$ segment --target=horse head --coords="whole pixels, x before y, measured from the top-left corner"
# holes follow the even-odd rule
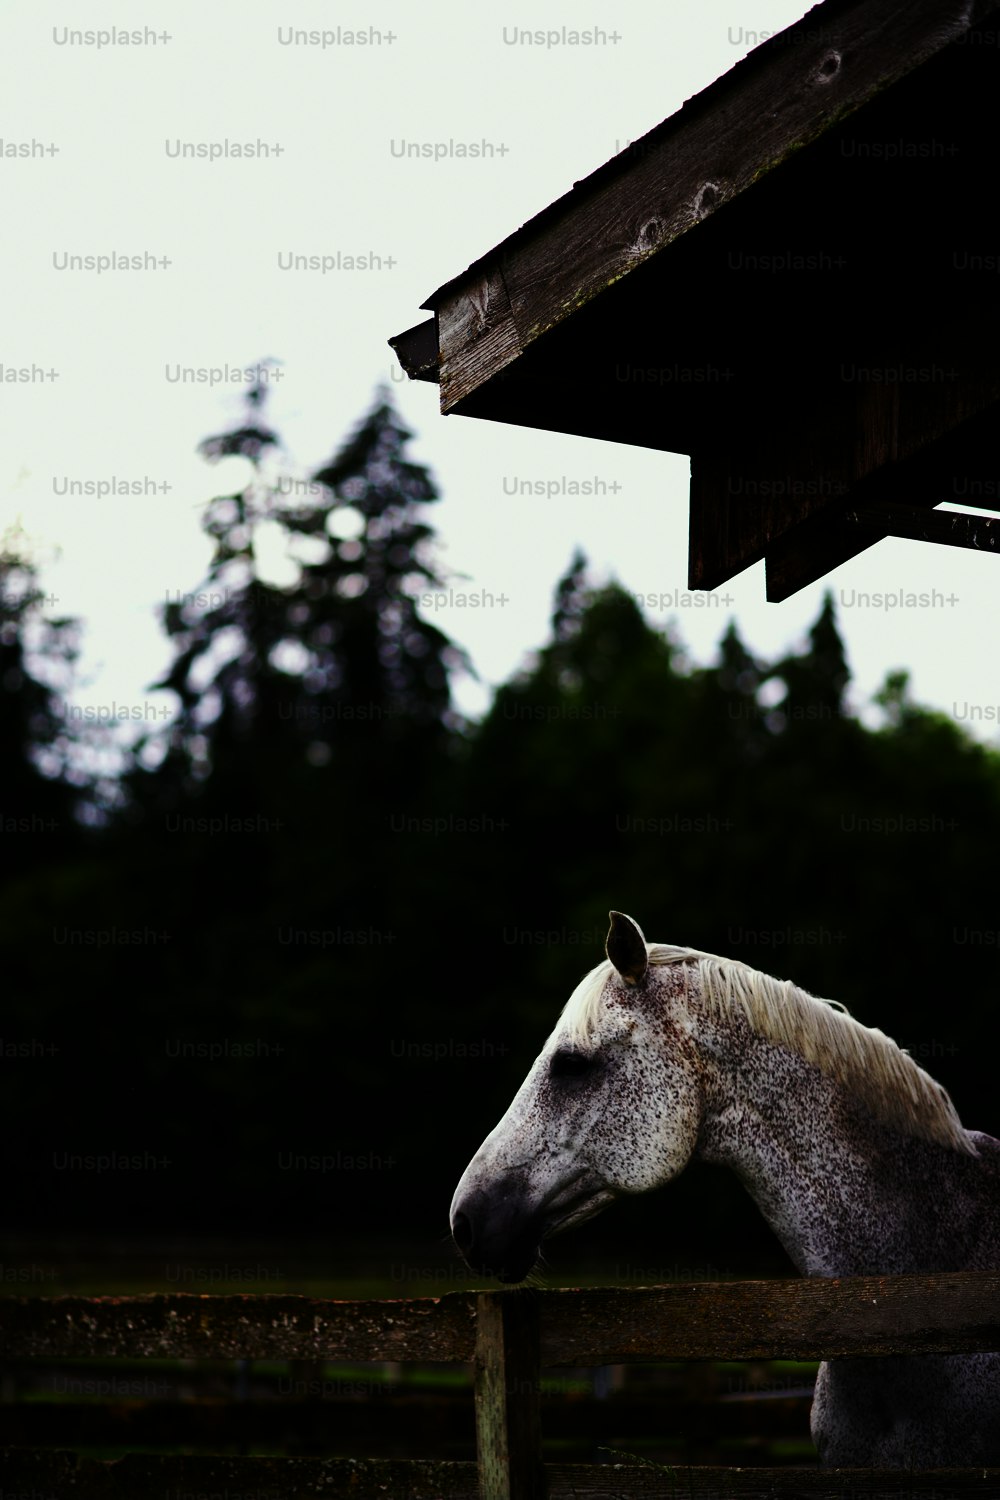
[[[699,1063],[687,1009],[684,966],[650,966],[646,941],[635,920],[613,911],[606,946],[607,959],[582,980],[501,1121],[482,1144],[460,1180],[451,1205],[450,1223],[455,1243],[472,1270],[510,1282],[522,1280],[536,1262],[543,1239],[592,1217],[619,1195],[644,1192],[668,1182],[682,1170],[695,1148],[702,1111]]]

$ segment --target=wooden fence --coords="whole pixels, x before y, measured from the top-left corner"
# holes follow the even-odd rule
[[[475,1369],[477,1463],[377,1459],[234,1457],[132,1454],[113,1460],[88,1459],[50,1447],[7,1446],[0,1457],[0,1494],[97,1500],[192,1495],[254,1496],[256,1500],[369,1500],[542,1500],[683,1495],[691,1497],[809,1497],[814,1500],[910,1495],[1000,1498],[1000,1469],[889,1471],[776,1468],[668,1467],[640,1462],[605,1465],[542,1464],[539,1418],[541,1369],[673,1360],[753,1360],[959,1353],[1000,1350],[1000,1272],[835,1279],[805,1279],[624,1289],[474,1292],[403,1301],[333,1301],[294,1296],[155,1295],[120,1297],[0,1298],[0,1350],[6,1360],[124,1358],[473,1362]]]

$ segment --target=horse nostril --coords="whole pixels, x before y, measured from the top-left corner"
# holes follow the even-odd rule
[[[466,1213],[457,1212],[454,1217],[452,1224],[452,1232],[453,1238],[460,1252],[464,1255],[471,1249],[474,1237],[473,1226]]]

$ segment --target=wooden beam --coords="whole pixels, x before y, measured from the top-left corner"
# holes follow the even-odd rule
[[[995,434],[1000,416],[1000,379],[975,361],[955,357],[955,379],[944,386],[900,387],[860,387],[853,442],[845,443],[853,479],[842,487],[842,498],[802,510],[798,518],[778,518],[764,547],[767,560],[767,600],[780,602],[889,534],[912,535],[911,531],[893,533],[888,523],[893,506],[901,507],[900,518],[935,515],[934,506],[954,496],[956,481],[964,474],[995,475]],[[929,522],[939,540],[958,545],[963,528]],[[970,340],[971,331],[950,330],[956,344]],[[849,514],[868,514],[865,524],[847,520]]]
[[[1000,1271],[837,1279],[806,1278],[621,1289],[554,1290],[538,1292],[542,1365],[598,1365],[660,1359],[815,1359],[874,1355],[1000,1351]],[[284,1295],[226,1296],[182,1294],[117,1297],[0,1298],[0,1347],[8,1358],[137,1357],[391,1359],[429,1361],[470,1361],[475,1349],[477,1292],[454,1292],[441,1297],[393,1301],[343,1302]]]
[[[628,1293],[593,1290],[542,1294],[542,1364],[600,1364],[665,1358],[710,1359],[822,1358],[1000,1350],[1000,1272],[888,1277],[818,1278],[631,1289]]]
[[[66,1500],[163,1500],[167,1497],[279,1497],[284,1500],[428,1500],[479,1500],[476,1465],[470,1462],[328,1458],[248,1457],[130,1454],[111,1461],[95,1459],[86,1454],[14,1447],[0,1450],[0,1471],[4,1495]]]
[[[825,13],[812,12],[773,38],[640,141],[584,180],[426,301],[438,313],[442,412],[454,411],[515,356],[706,219],[714,216],[823,134],[831,123],[843,120],[967,31],[989,8],[989,0],[858,0]],[[483,300],[502,283],[504,306],[489,330],[482,321]]]
[[[919,400],[915,411],[906,403],[901,424],[899,387],[880,384],[842,384],[817,390],[806,381],[775,391],[768,381],[746,398],[744,416],[747,433],[692,457],[690,504],[689,587],[715,589],[735,574],[773,553],[777,541],[787,534],[799,540],[816,537],[823,556],[839,551],[837,563],[864,549],[875,540],[857,533],[834,537],[824,519],[818,527],[809,523],[839,514],[858,482],[900,456],[935,436],[934,421]],[[779,427],[770,415],[777,401],[782,413]],[[993,400],[997,392],[991,386],[983,401]]]
[[[0,1298],[0,1348],[7,1357],[122,1357],[241,1358],[472,1361],[475,1341],[475,1293],[452,1293],[439,1298],[374,1301],[338,1301],[280,1294],[238,1295],[153,1294],[117,1297]]]
[[[988,552],[1000,552],[1000,519],[933,509],[933,501],[922,506],[894,503],[873,502],[831,510],[781,534],[767,551],[766,596],[769,602],[781,602],[818,577],[822,577],[869,546],[889,536],[918,540]]]
[[[389,343],[396,353],[402,369],[410,379],[418,379],[435,383],[439,381],[437,323],[436,318],[432,318],[390,339]]]
[[[831,508],[825,512],[806,519],[800,525],[786,529],[769,544],[766,555],[766,598],[768,602],[781,602],[812,582],[824,576],[882,538],[886,533],[876,528],[863,531],[857,527],[847,527],[843,507]]]
[[[475,1397],[478,1462],[481,1500],[544,1500],[545,1486],[541,1455],[539,1401],[540,1379],[538,1305],[536,1294],[527,1289],[501,1293],[480,1293],[477,1298],[477,1323]]]
[[[939,544],[992,552],[1000,551],[1000,518],[968,515],[950,511],[928,510],[913,506],[890,504],[854,508],[846,512],[843,518],[844,527],[863,533],[874,531],[879,535],[927,541]]]
[[[114,1460],[97,1460],[74,1453],[12,1448],[0,1451],[5,1493],[65,1497],[70,1500],[162,1500],[166,1494],[279,1495],[285,1500],[425,1500],[480,1500],[475,1464],[458,1462],[131,1454]],[[605,1465],[553,1464],[545,1468],[550,1500],[663,1500],[663,1496],[683,1496],[693,1500],[718,1500],[721,1495],[749,1500],[902,1500],[923,1495],[929,1500],[1000,1500],[1000,1468],[914,1470],[824,1469],[813,1467],[763,1467],[671,1466],[623,1461]]]
[[[446,413],[465,395],[500,374],[518,358],[524,347],[516,326],[502,268],[495,264],[479,276],[465,281],[462,295],[444,300],[437,312],[441,398],[441,413]],[[445,357],[446,350],[462,349],[462,357],[457,363]]]

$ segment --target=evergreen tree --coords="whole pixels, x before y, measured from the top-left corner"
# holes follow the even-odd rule
[[[767,669],[749,651],[743,641],[735,621],[731,621],[720,640],[717,664],[704,675],[708,691],[718,694],[720,757],[730,766],[756,762],[767,753],[770,736],[766,709],[761,705],[758,696]]]
[[[551,625],[554,643],[569,641],[578,630],[581,618],[586,608],[590,591],[586,576],[587,559],[581,549],[577,548],[566,572],[557,583]]]
[[[443,748],[449,730],[458,724],[451,706],[449,672],[470,667],[463,653],[421,613],[421,602],[442,584],[430,555],[433,530],[420,516],[418,508],[440,498],[426,467],[408,460],[404,451],[412,435],[401,423],[383,389],[372,410],[335,456],[312,477],[322,492],[318,502],[300,507],[285,518],[291,534],[325,541],[330,555],[303,567],[303,586],[312,614],[300,637],[312,658],[305,685],[313,699],[336,712],[352,710],[357,718],[380,728],[379,743],[406,744],[412,754],[422,739],[424,750]]]
[[[761,667],[744,644],[735,621],[730,621],[719,643],[719,657],[716,669],[720,687],[728,693],[737,693],[746,698],[752,698],[761,682]]]
[[[477,883],[477,889],[495,900],[497,930],[512,919],[543,928],[556,910],[578,930],[587,930],[606,915],[608,899],[643,907],[652,887],[671,887],[661,840],[642,836],[647,821],[686,816],[692,803],[704,810],[709,763],[699,748],[701,686],[682,671],[677,646],[647,621],[633,598],[614,582],[601,587],[587,580],[584,560],[577,553],[556,589],[550,640],[515,679],[499,689],[492,709],[474,734],[469,760],[470,804],[495,809],[509,821],[509,831],[481,856],[493,866]],[[548,955],[567,977],[577,955],[565,952]]]
[[[207,508],[203,525],[216,544],[205,586],[166,605],[163,624],[175,643],[175,659],[157,687],[172,689],[181,705],[152,778],[132,778],[133,791],[161,805],[176,805],[200,789],[205,803],[242,797],[258,809],[273,800],[273,790],[330,768],[340,777],[370,782],[390,769],[404,781],[416,774],[416,763],[444,746],[454,726],[448,676],[465,658],[420,611],[419,594],[440,584],[428,554],[432,533],[417,508],[438,498],[427,469],[405,458],[409,437],[384,392],[351,438],[304,488],[265,476],[264,463],[278,446],[276,435],[259,419],[266,389],[258,385],[249,394],[247,420],[235,430],[206,440],[200,450],[211,459],[235,455],[249,459],[257,473],[243,493],[215,499]],[[288,587],[261,578],[256,545],[264,522],[281,529],[299,573]],[[158,752],[153,741],[142,750],[150,760]]]
[[[253,733],[264,760],[269,759],[274,726],[265,711],[276,686],[267,653],[274,642],[268,639],[280,606],[280,596],[261,585],[254,572],[253,530],[269,509],[268,487],[261,475],[262,458],[278,445],[278,438],[261,420],[267,389],[260,380],[246,393],[246,420],[235,429],[203,440],[198,450],[211,461],[234,456],[246,458],[254,467],[254,478],[242,492],[213,498],[205,508],[201,525],[216,547],[206,580],[198,590],[176,592],[161,609],[163,625],[174,646],[175,656],[165,675],[153,685],[153,690],[169,689],[178,697],[178,713],[168,728],[141,739],[136,747],[136,766],[126,780],[131,814],[157,815],[180,806],[214,780],[217,794],[221,777],[232,778],[225,791],[238,799],[246,793],[253,760],[239,755],[239,746]]]
[[[846,717],[846,690],[851,678],[844,643],[838,628],[832,594],[826,591],[820,612],[809,633],[809,648],[803,655],[789,655],[775,667],[771,675],[782,678],[787,686],[787,697],[780,707],[788,724],[824,723],[828,725]]]
[[[48,599],[39,583],[37,567],[29,558],[23,532],[11,529],[0,544],[0,787],[3,793],[0,814],[7,849],[17,851],[20,866],[53,855],[72,835],[75,812],[88,777],[84,767],[84,735],[69,730],[67,703],[79,650],[79,624],[72,618],[48,618],[43,611]]]

